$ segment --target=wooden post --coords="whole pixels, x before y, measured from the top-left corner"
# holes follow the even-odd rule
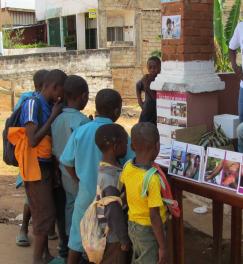
[[[223,203],[219,202],[213,200],[213,263],[216,264],[221,264],[222,262],[222,243],[223,223]]]
[[[231,264],[238,264],[242,263],[241,260],[241,243],[242,225],[242,211],[241,209],[236,207],[232,207],[231,226]]]

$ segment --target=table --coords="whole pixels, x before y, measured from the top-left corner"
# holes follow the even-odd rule
[[[241,245],[242,223],[243,196],[240,196],[230,190],[226,190],[212,186],[187,180],[185,179],[173,176],[169,176],[174,197],[178,202],[181,209],[181,218],[179,219],[173,218],[173,247],[174,249],[173,264],[185,264],[184,243],[183,209],[182,196],[184,191],[212,199],[213,203],[213,256],[214,264],[221,264],[222,248],[223,215],[223,205],[226,204],[232,206],[231,227],[231,264],[241,264]]]

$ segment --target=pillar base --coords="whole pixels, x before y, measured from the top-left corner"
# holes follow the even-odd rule
[[[215,73],[214,62],[212,61],[163,61],[161,67],[161,72],[154,81],[151,85],[151,90],[164,91],[171,91],[188,92],[197,93],[210,92],[220,90],[224,90],[225,86],[225,83],[221,81],[217,74]]]

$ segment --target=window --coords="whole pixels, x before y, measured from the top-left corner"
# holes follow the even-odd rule
[[[124,41],[124,36],[123,27],[108,27],[107,30],[107,41],[112,42],[120,41]]]

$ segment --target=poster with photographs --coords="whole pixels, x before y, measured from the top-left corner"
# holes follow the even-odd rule
[[[178,129],[181,129],[187,127],[187,97],[186,93],[174,92],[169,92],[165,91],[163,92],[157,92],[157,119],[158,129],[160,134],[161,144],[167,145],[172,143],[171,139],[175,139],[176,133],[174,132]]]
[[[243,165],[241,165],[241,169],[240,180],[239,181],[237,193],[241,195],[243,195]]]
[[[169,174],[185,178],[186,179],[198,182],[200,182],[203,171],[204,159],[204,148],[200,146],[189,144],[182,143],[180,142],[174,141],[172,146],[172,150],[170,164]]]
[[[158,156],[155,161],[158,164],[166,168],[169,168],[170,163],[171,151],[171,144],[166,144],[168,145],[162,144],[160,146],[160,151]]]
[[[168,173],[172,175],[183,176],[186,166],[186,158],[187,144],[182,142],[174,141],[172,146],[170,164]]]
[[[208,148],[204,175],[203,182],[209,184],[235,191],[237,191],[239,184],[241,172],[242,154],[234,152],[221,150],[214,148]]]
[[[180,15],[177,15],[173,16],[163,16],[162,19],[162,39],[180,39],[181,35],[181,17]]]

